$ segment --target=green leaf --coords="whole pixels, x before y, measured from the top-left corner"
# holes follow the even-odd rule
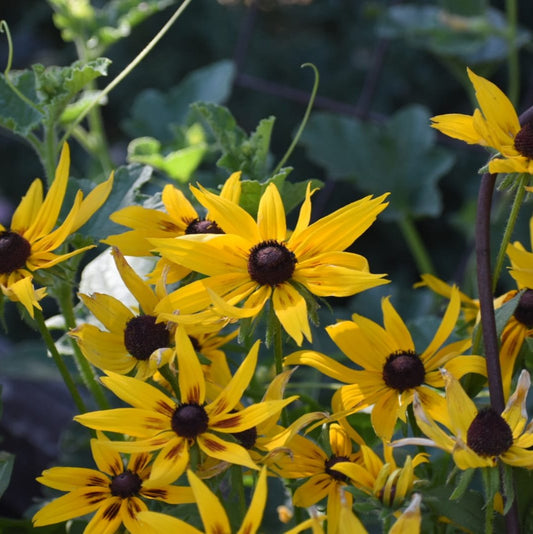
[[[465,492],[468,488],[475,472],[475,469],[466,469],[460,473],[459,478],[459,482],[450,496],[450,500],[456,500],[461,499]]]
[[[190,107],[194,102],[201,101],[220,103],[226,100],[230,95],[234,73],[234,65],[231,61],[223,60],[194,71],[184,78],[182,82],[166,94],[158,90],[150,89],[141,92],[136,98],[132,107],[132,117],[123,122],[123,129],[132,137],[142,137],[147,136],[156,138],[164,144],[173,142],[174,138],[172,125],[179,125],[185,122],[190,111]]]
[[[374,124],[326,113],[317,113],[312,116],[302,136],[301,142],[306,148],[309,159],[325,168],[332,179],[354,181],[361,190],[372,194],[391,193],[389,208],[382,214],[385,218],[397,220],[407,213],[414,217],[439,216],[442,208],[437,182],[452,166],[454,157],[443,148],[434,146],[436,133],[429,126],[430,113],[422,106],[414,105],[401,109],[384,124]]]
[[[153,168],[135,163],[126,166],[122,166],[117,169],[114,175],[114,181],[112,190],[106,202],[80,230],[83,235],[90,236],[96,241],[106,237],[123,231],[124,227],[112,222],[109,218],[110,214],[124,207],[139,203],[141,187],[151,179]]]
[[[107,75],[107,69],[111,62],[108,58],[98,58],[85,63],[79,60],[66,67],[52,66],[48,67],[38,64],[32,66],[36,79],[36,89],[40,106],[46,111],[47,119],[50,123],[56,122],[71,101],[85,86],[98,77]]]
[[[0,126],[1,126],[21,136],[26,136],[32,131],[39,126],[43,117],[42,113],[22,100],[12,89],[7,83],[4,75],[0,73]],[[11,71],[8,76],[11,83],[27,98],[33,102],[37,102],[36,83],[36,75],[31,71],[26,70],[24,71]]]
[[[12,454],[4,451],[0,451],[0,498],[6,490],[9,484],[11,477],[15,456]]]
[[[519,303],[520,299],[524,292],[525,291],[519,291],[512,299],[508,301],[500,307],[495,310],[495,315],[496,327],[498,338],[500,338],[503,331],[509,320],[514,313]]]

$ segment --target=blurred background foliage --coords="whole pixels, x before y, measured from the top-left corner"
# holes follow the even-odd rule
[[[391,205],[375,225],[352,248],[368,257],[372,272],[389,274],[391,284],[348,299],[331,299],[340,317],[356,310],[380,322],[380,296],[392,294],[395,306],[403,317],[419,322],[421,333],[428,314],[438,312],[442,303],[425,290],[412,290],[421,273],[430,269],[444,280],[458,283],[466,294],[476,295],[473,255],[473,232],[479,167],[487,160],[485,151],[440,136],[428,127],[431,115],[454,112],[472,113],[473,97],[466,75],[466,66],[497,83],[514,101],[519,112],[533,104],[533,3],[528,1],[448,0],[403,1],[371,0],[194,0],[179,21],[136,70],[111,92],[101,110],[106,144],[99,157],[90,157],[91,140],[80,144],[72,140],[72,176],[101,182],[111,168],[132,163],[151,165],[154,169],[146,195],[159,191],[169,179],[181,184],[191,180],[215,187],[233,170],[244,169],[245,178],[267,180],[289,146],[308,104],[313,81],[311,69],[301,69],[302,63],[313,62],[320,74],[320,83],[312,114],[302,137],[287,164],[293,168],[286,181],[295,183],[314,178],[322,183],[322,190],[313,197],[315,219],[360,196],[391,191]],[[87,61],[103,56],[111,60],[106,73],[87,84],[73,105],[61,111],[65,125],[75,117],[89,91],[103,87],[133,59],[170,16],[174,0],[135,1],[21,0],[2,4],[2,15],[11,29],[14,46],[13,69],[29,69],[34,64],[67,66],[80,58]],[[33,179],[46,174],[35,152],[15,134],[2,127],[0,131],[0,157],[4,167],[0,180],[0,221],[8,224],[12,210]],[[49,373],[42,357],[44,351],[35,334],[21,323],[15,307],[8,303],[5,312],[6,331],[0,339],[0,367],[3,377],[37,379]],[[16,495],[0,511],[15,517],[32,499],[31,481],[58,451],[56,442],[19,476],[24,502]],[[510,197],[502,192],[495,201],[494,236],[499,236]],[[522,211],[515,238],[527,244],[530,203]],[[287,184],[283,200],[293,208],[300,192]],[[2,71],[7,60],[7,43],[0,34],[0,63]],[[27,436],[7,435],[3,437],[19,448]],[[31,445],[37,449],[55,434],[51,431]],[[504,275],[499,290],[512,288],[511,279]],[[13,413],[6,397],[3,414]],[[47,315],[54,313],[53,304],[45,302]],[[68,414],[56,421],[58,428],[68,420]]]

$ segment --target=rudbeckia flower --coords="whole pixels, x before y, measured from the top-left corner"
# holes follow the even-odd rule
[[[481,467],[494,467],[500,461],[512,466],[533,469],[533,427],[527,420],[526,399],[530,386],[530,375],[525,369],[521,372],[515,392],[508,400],[504,411],[500,414],[490,407],[478,409],[472,399],[466,394],[458,380],[445,370],[441,370],[446,386],[446,400],[450,423],[445,425],[449,433],[434,421],[424,409],[417,396],[413,404],[415,416],[420,429],[428,438],[405,438],[394,442],[393,446],[412,445],[420,445],[440,448],[452,455],[457,466],[462,470]]]
[[[494,299],[494,308],[497,310],[517,295],[519,291],[525,289],[514,312],[509,318],[501,333],[500,340],[500,362],[503,390],[506,399],[510,394],[512,382],[516,361],[526,337],[533,335],[533,291],[528,288],[533,286],[533,276],[527,274],[533,258],[533,253],[527,253],[518,242],[506,248],[513,267],[510,273],[517,281],[518,290],[511,290],[499,296]],[[464,317],[472,330],[479,321],[479,301],[468,297],[465,293],[460,293]],[[423,282],[415,284],[418,287],[426,285],[438,294],[450,299],[453,287],[433,276],[426,274],[422,276]]]
[[[84,530],[84,534],[99,533],[114,534],[122,524],[132,534],[145,534],[144,524],[139,521],[138,513],[149,509],[142,498],[159,500],[171,504],[194,503],[195,497],[191,488],[176,486],[161,482],[151,476],[151,455],[145,452],[132,454],[126,466],[119,454],[108,446],[109,442],[100,435],[100,439],[91,439],[91,450],[98,469],[71,467],[54,467],[43,472],[37,480],[44,485],[67,493],[41,508],[33,517],[33,523],[35,527],[43,526],[62,522],[97,511]]]
[[[93,365],[102,370],[125,374],[135,369],[135,377],[140,380],[145,380],[156,372],[158,368],[172,361],[175,354],[174,337],[175,323],[157,322],[156,305],[166,294],[166,289],[161,279],[154,290],[133,270],[119,250],[114,247],[112,254],[121,278],[139,304],[139,310],[131,310],[119,300],[107,294],[97,293],[91,295],[79,294],[82,301],[107,330],[103,330],[93,324],[85,323],[72,330],[69,334],[75,338],[83,354]],[[187,314],[188,302],[182,302],[180,309],[180,320]],[[189,327],[200,335],[202,328],[199,324]],[[211,325],[203,330],[216,328],[218,327]]]
[[[200,216],[189,200],[185,196],[182,191],[171,184],[167,184],[162,191],[162,201],[166,211],[151,209],[140,206],[128,206],[112,214],[109,218],[114,222],[133,229],[132,230],[107,237],[103,242],[109,245],[118,247],[124,255],[135,256],[151,256],[153,247],[147,238],[172,238],[184,235],[209,233],[220,234],[222,230],[208,213],[205,217]],[[162,258],[158,263],[154,271],[150,276],[150,280],[157,280],[164,272],[168,283],[174,283],[190,273],[189,269]],[[241,186],[240,180],[241,172],[235,172],[227,179],[220,192],[220,196],[238,204],[240,198]]]
[[[342,208],[310,225],[312,191],[309,186],[293,233],[287,231],[284,207],[277,187],[272,182],[266,189],[259,202],[257,222],[242,208],[235,203],[211,193],[200,186],[192,190],[198,200],[208,211],[225,233],[221,235],[189,235],[174,239],[154,239],[150,240],[163,257],[187,267],[208,277],[188,285],[169,295],[158,307],[162,320],[172,320],[175,299],[180,299],[185,295],[196,301],[200,309],[213,303],[222,315],[236,318],[257,316],[269,300],[280,323],[290,336],[300,345],[304,336],[311,341],[307,303],[298,286],[317,296],[348,296],[385,283],[383,275],[370,274],[367,261],[363,256],[344,251],[373,223],[377,216],[387,205],[384,201],[386,194],[376,198],[366,197]],[[236,306],[242,302],[242,309]]]
[[[356,480],[360,483],[371,484],[371,476],[364,467],[357,462],[359,454],[352,451],[353,443],[349,435],[343,427],[335,422],[329,426],[330,455],[326,454],[319,446],[312,441],[299,435],[295,435],[286,445],[290,452],[276,460],[275,465],[270,466],[281,476],[288,479],[310,477],[293,493],[293,505],[301,507],[309,507],[327,498],[327,509],[328,533],[333,534],[338,532],[340,513],[342,505],[341,499],[345,499],[348,507],[352,507],[353,497],[349,492],[345,492],[343,488]],[[350,465],[350,477],[337,470],[337,465]]]
[[[453,331],[460,311],[460,300],[458,290],[454,289],[449,304],[439,327],[432,340],[423,352],[417,352],[409,330],[387,298],[381,300],[384,319],[384,328],[372,321],[357,314],[352,315],[352,321],[343,321],[325,328],[335,343],[348,357],[351,361],[363,369],[352,369],[321,353],[310,350],[297,351],[285,358],[285,365],[310,365],[326,375],[346,384],[335,393],[332,403],[334,411],[345,414],[363,409],[373,405],[371,419],[375,432],[386,441],[390,441],[398,418],[405,421],[407,407],[412,403],[415,391],[427,411],[439,420],[445,415],[445,400],[436,389],[444,385],[439,369],[444,366],[458,377],[471,372],[486,374],[485,360],[481,356],[463,355],[471,343],[470,339],[444,344]]]
[[[420,494],[414,494],[409,505],[399,517],[387,534],[418,534],[421,530],[421,523],[422,519],[420,506],[422,498]]]
[[[191,342],[184,329],[178,325],[176,335],[178,370],[178,380],[181,399],[177,402],[153,386],[130,377],[110,373],[100,380],[116,395],[132,407],[98,411],[75,416],[75,420],[90,428],[121,433],[139,439],[127,441],[114,441],[110,445],[123,452],[135,452],[161,450],[154,461],[152,476],[160,480],[173,481],[185,471],[189,463],[189,449],[196,444],[205,456],[254,469],[258,469],[246,449],[231,439],[222,439],[217,433],[232,434],[252,428],[280,411],[297,397],[277,401],[261,402],[234,411],[253,376],[257,361],[259,342],[254,345],[226,388],[212,401],[206,404],[206,385],[202,368]]]
[[[226,512],[217,496],[190,469],[187,474],[190,485],[193,491],[205,532],[211,534],[232,534],[232,529]],[[256,487],[247,512],[236,534],[255,534],[259,529],[263,515],[267,497],[267,471],[263,467],[258,478]],[[138,519],[145,523],[146,529],[145,534],[155,534],[177,532],[184,534],[203,534],[199,530],[180,519],[156,512],[141,512]]]
[[[111,191],[113,176],[93,189],[84,200],[82,191],[78,191],[71,209],[62,224],[55,228],[63,203],[69,177],[70,156],[68,144],[64,144],[56,171],[55,178],[43,200],[43,185],[40,179],[35,179],[13,214],[9,229],[0,224],[0,289],[9,299],[21,303],[33,318],[34,308],[41,309],[39,302],[46,294],[46,288],[34,289],[33,278],[40,270],[49,268],[93,247],[88,246],[63,254],[53,253],[65,242],[66,238],[80,228],[103,204]]]
[[[529,122],[521,126],[516,112],[512,104],[505,94],[493,83],[467,69],[470,80],[474,87],[477,101],[481,109],[476,109],[472,116],[461,114],[446,114],[432,117],[432,126],[446,135],[469,143],[489,147],[500,153],[489,162],[489,172],[494,173],[526,173],[533,174],[533,124]]]

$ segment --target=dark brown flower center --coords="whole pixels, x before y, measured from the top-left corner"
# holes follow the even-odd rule
[[[179,405],[174,412],[172,416],[171,423],[172,429],[180,436],[186,438],[193,439],[207,430],[209,418],[203,406],[201,406],[195,403],[185,403]]]
[[[530,159],[533,159],[533,121],[529,121],[524,125],[522,127],[516,135],[514,141],[514,146],[517,151],[523,156]]]
[[[258,436],[256,427],[255,426],[240,432],[231,433],[237,440],[240,444],[240,445],[246,449],[250,449],[254,446]]]
[[[334,465],[340,462],[349,462],[350,460],[347,456],[340,456],[332,455],[329,459],[325,461],[325,472],[330,476],[336,480],[348,483],[349,479],[347,476],[340,472],[333,469]]]
[[[533,290],[527,289],[522,295],[516,308],[514,312],[514,316],[516,320],[523,324],[528,328],[533,328]]]
[[[156,349],[168,347],[170,342],[170,335],[165,323],[156,323],[156,317],[148,315],[143,315],[129,319],[124,332],[124,343],[128,352],[138,360],[147,360]]]
[[[288,249],[285,245],[274,240],[268,240],[258,244],[251,249],[248,260],[248,271],[252,279],[262,285],[269,285],[274,286],[285,282],[290,279],[294,271],[297,260],[293,252]]]
[[[408,350],[406,351],[398,351],[388,356],[387,360],[383,368],[382,375],[386,385],[401,392],[419,386],[424,382],[425,376],[425,369],[423,364],[418,355],[414,351]]]
[[[185,231],[185,234],[224,234],[224,232],[215,222],[203,219],[198,218],[190,222]]]
[[[138,475],[128,470],[113,477],[109,487],[112,495],[120,497],[124,499],[133,496],[138,495],[142,485],[142,481]]]
[[[27,260],[31,254],[31,245],[27,240],[16,232],[8,231],[2,231],[0,234],[0,274],[8,274],[25,266]]]
[[[480,456],[486,457],[499,456],[508,450],[513,443],[513,438],[511,429],[502,416],[489,407],[485,409],[480,410],[472,422],[467,432],[467,445]]]

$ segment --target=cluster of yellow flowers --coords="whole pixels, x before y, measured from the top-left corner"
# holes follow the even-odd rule
[[[260,527],[267,498],[267,475],[296,490],[279,513],[282,520],[291,522],[295,507],[309,510],[309,519],[300,518],[288,533],[310,530],[332,534],[367,532],[353,510],[354,498],[358,491],[374,499],[388,515],[391,533],[420,531],[424,495],[415,491],[422,481],[414,470],[428,462],[429,453],[403,456],[403,464],[398,466],[392,450],[409,445],[437,447],[452,456],[459,469],[496,466],[500,462],[533,469],[533,426],[527,424],[526,397],[531,382],[528,372],[515,368],[520,347],[533,328],[533,254],[516,242],[507,249],[518,289],[496,300],[499,306],[520,292],[520,302],[502,333],[500,358],[507,404],[503,413],[478,408],[458,381],[469,372],[486,377],[485,357],[471,353],[471,329],[458,339],[456,329],[460,317],[474,328],[479,303],[430,275],[421,282],[450,299],[439,327],[425,348],[416,347],[408,328],[387,297],[382,300],[383,326],[357,313],[325,328],[327,333],[347,361],[301,346],[313,340],[309,312],[317,297],[347,297],[388,282],[383,274],[371,273],[366,257],[347,251],[387,206],[386,195],[365,197],[311,223],[313,189],[309,185],[293,229],[288,229],[283,201],[276,185],[270,182],[261,196],[256,219],[240,206],[241,173],[233,173],[216,195],[199,185],[190,187],[195,205],[177,188],[168,184],[161,193],[165,212],[132,205],[113,214],[112,220],[131,229],[107,238],[119,275],[138,305],[130,308],[109,293],[80,294],[80,298],[100,324],[84,323],[70,332],[87,360],[103,373],[100,382],[127,406],[79,414],[74,420],[96,432],[90,446],[97,469],[56,467],[43,471],[40,483],[67,493],[43,506],[32,519],[38,527],[94,513],[84,533],[114,533],[122,525],[133,534],[174,531],[199,532],[165,507],[166,513],[149,510],[146,499],[174,505],[196,503],[206,532],[231,533],[230,518],[208,484],[230,468],[255,479],[255,491],[238,532],[256,532]],[[105,202],[112,185],[112,177],[84,199],[80,192],[64,222],[55,230],[69,175],[69,152],[65,144],[54,181],[43,202],[41,181],[34,182],[15,213],[10,229],[0,228],[1,265],[0,286],[7,297],[21,303],[32,316],[46,290],[34,287],[34,275],[86,249],[57,255],[53,252]],[[531,172],[533,158],[513,107],[497,87],[469,71],[481,109],[472,116],[446,115],[434,118],[434,126],[450,136],[494,148],[499,154],[488,163],[491,172]],[[235,371],[226,356],[225,347],[239,335],[239,326],[245,322],[258,330],[266,322],[272,338],[269,366],[273,369],[259,401],[246,394],[256,375],[261,341],[244,347],[247,354]],[[285,397],[286,386],[299,372],[294,366],[308,366],[341,383],[331,398],[331,412],[299,413],[299,395]],[[349,421],[356,412],[370,413],[371,425],[383,454],[381,458]],[[157,257],[153,271],[145,279],[130,266],[125,256]],[[394,439],[398,429],[416,420],[418,435]],[[283,331],[299,349],[282,358]],[[322,445],[308,433],[320,425],[329,437]]]

